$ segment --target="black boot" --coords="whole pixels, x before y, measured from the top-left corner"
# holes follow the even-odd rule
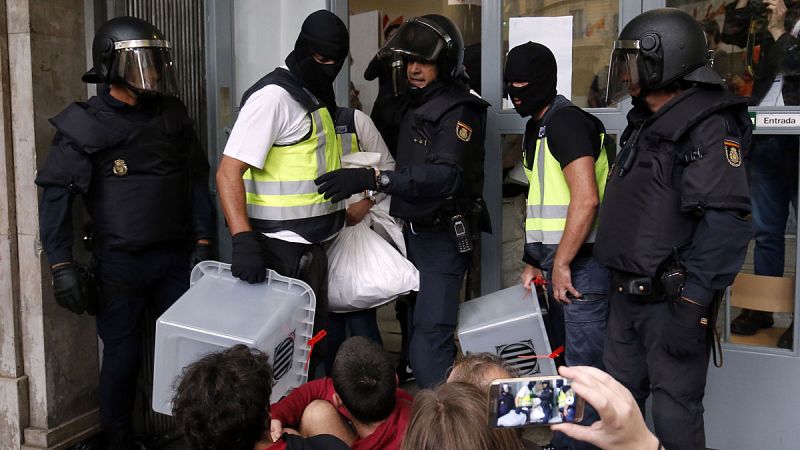
[[[793,319],[789,328],[782,334],[777,343],[777,347],[787,349],[792,349],[793,343],[793,331],[794,323]]]
[[[746,335],[754,335],[758,330],[772,327],[774,323],[773,316],[771,312],[758,311],[746,309],[742,309],[741,314],[732,321],[730,329],[733,334]]]

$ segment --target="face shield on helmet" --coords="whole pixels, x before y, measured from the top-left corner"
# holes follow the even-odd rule
[[[631,95],[631,90],[635,89],[639,86],[640,78],[638,70],[639,46],[639,40],[617,40],[613,51],[609,67],[606,99],[609,104],[615,104]]]
[[[405,56],[430,62],[436,62],[441,54],[442,50],[448,46],[450,38],[445,32],[434,25],[430,23],[412,19],[401,26],[397,32],[385,45],[382,51],[400,54]]]
[[[119,80],[135,91],[139,92],[166,95],[177,95],[177,90],[173,64],[170,51],[170,45],[168,41],[160,40],[129,40],[127,41],[118,41],[114,45],[116,55],[109,75],[111,80]]]

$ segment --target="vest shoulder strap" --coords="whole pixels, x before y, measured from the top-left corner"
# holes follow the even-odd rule
[[[71,104],[59,114],[50,119],[50,123],[60,132],[66,136],[86,153],[91,154],[122,142],[126,138],[127,130],[109,126],[98,117],[99,109],[93,102],[102,101],[96,96],[86,102],[76,102]]]
[[[334,120],[335,128],[337,134],[357,134],[354,117],[355,115],[355,108],[343,107],[337,107]]]
[[[324,107],[313,94],[305,88],[300,80],[288,70],[283,68],[276,68],[274,71],[266,75],[245,91],[240,102],[241,109],[252,94],[268,85],[276,85],[286,90],[290,95],[294,99],[310,111]]]
[[[459,105],[469,105],[477,109],[484,111],[491,105],[480,97],[456,85],[447,86],[448,92],[437,95],[415,110],[415,115],[426,121],[436,122],[449,111]]]
[[[649,119],[652,123],[649,132],[652,136],[669,141],[676,142],[693,127],[708,117],[722,110],[730,108],[746,108],[746,99],[734,96],[728,92],[720,89],[704,89],[694,86],[685,93],[685,97],[667,109],[663,113]]]

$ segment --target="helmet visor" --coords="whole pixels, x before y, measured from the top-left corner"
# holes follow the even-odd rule
[[[447,46],[449,38],[443,31],[438,29],[434,25],[412,19],[401,26],[397,32],[385,45],[381,52],[388,51],[423,60],[432,62],[436,61],[442,50]]]
[[[168,95],[177,95],[177,90],[173,64],[169,48],[165,47],[132,47],[118,49],[114,64],[111,70],[112,79],[121,80],[130,87],[139,91]]]
[[[635,89],[639,84],[638,62],[638,41],[617,41],[611,59],[609,67],[606,99],[609,104],[615,104],[631,95],[631,90]]]

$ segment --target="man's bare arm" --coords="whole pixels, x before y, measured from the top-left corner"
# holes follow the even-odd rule
[[[226,218],[231,235],[235,235],[241,232],[252,230],[248,219],[246,207],[246,197],[244,184],[242,176],[249,167],[249,165],[236,159],[223,155],[216,176],[217,187],[225,218]]]
[[[583,156],[569,163],[563,170],[564,175],[570,190],[570,201],[564,231],[554,259],[553,272],[553,286],[556,299],[567,302],[566,293],[571,292],[573,296],[580,297],[580,293],[573,287],[571,281],[570,264],[589,234],[593,226],[599,203],[599,196],[595,177],[594,160],[591,156]]]

